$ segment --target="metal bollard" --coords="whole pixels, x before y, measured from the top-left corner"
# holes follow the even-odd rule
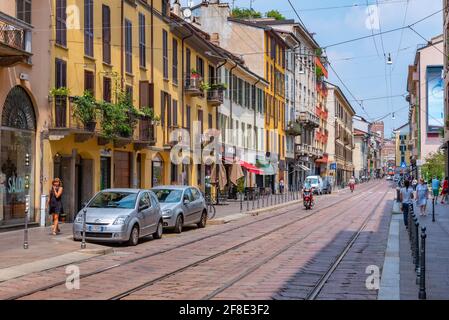
[[[256,209],[255,208],[255,195],[253,191],[252,193],[252,210]]]
[[[271,201],[270,199],[270,205],[273,206],[273,194],[274,193],[270,192],[270,197]]]
[[[414,260],[415,266],[415,270],[418,274],[419,266],[419,226],[419,221],[417,218],[415,221],[414,227],[416,239],[415,244],[414,250],[415,254],[414,253],[415,258]]]
[[[432,222],[435,222],[435,196],[432,200],[433,205],[432,206]]]
[[[25,199],[25,216],[24,220],[25,224],[24,235],[24,240],[23,247],[24,249],[28,249],[29,248],[28,241],[28,224],[30,208],[30,197],[28,194]]]
[[[87,211],[85,208],[83,211],[83,227],[82,236],[81,249],[85,249],[86,247],[85,237],[86,233],[86,217]]]
[[[411,233],[412,233],[411,250],[413,259],[413,263],[417,262],[416,261],[416,254],[415,250],[416,242],[418,242],[419,241],[418,236],[418,234],[416,234],[415,225],[416,224],[418,220],[416,216],[414,215],[413,214],[412,225],[410,225]]]
[[[425,253],[426,233],[426,228],[422,226],[421,231],[421,240],[420,261],[420,279],[419,290],[419,294],[418,296],[420,300],[426,300],[426,291],[425,276],[426,278],[425,269]]]
[[[249,193],[247,190],[246,195],[246,210],[248,213],[249,209]]]
[[[240,213],[242,213],[243,209],[243,193],[239,193],[240,201]]]
[[[257,209],[260,209],[260,193],[258,193],[257,196]]]

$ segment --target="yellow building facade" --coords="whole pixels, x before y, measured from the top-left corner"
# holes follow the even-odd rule
[[[216,128],[217,109],[203,84],[214,81],[216,69],[221,60],[205,53],[213,49],[207,35],[180,20],[170,10],[169,1],[68,0],[64,1],[52,0],[53,19],[52,24],[53,40],[50,46],[51,59],[49,70],[52,76],[49,90],[68,88],[68,97],[50,96],[51,117],[49,121],[47,138],[44,142],[44,175],[50,177],[60,177],[64,183],[65,190],[64,205],[68,214],[67,219],[71,220],[86,200],[99,190],[111,187],[149,188],[157,185],[178,184],[189,184],[203,187],[206,168],[204,164],[195,164],[187,160],[182,164],[172,164],[170,153],[180,134],[173,134],[174,130],[185,129],[191,133],[196,121],[202,129]],[[117,102],[121,91],[131,97],[133,105],[140,110],[148,107],[156,114],[156,119],[138,119],[130,135],[118,135],[112,139],[104,137],[100,114],[97,118],[95,129],[88,130],[73,117],[74,106],[73,97],[81,95],[89,89],[99,103],[103,101]],[[44,191],[50,188],[50,178],[45,182]]]
[[[265,90],[266,102],[265,117],[266,151],[271,155],[271,159],[275,156],[279,162],[280,166],[276,176],[276,181],[285,180],[284,176],[285,162],[285,100],[285,55],[286,45],[283,39],[271,28],[265,31],[265,51],[264,49],[265,78],[270,84]]]

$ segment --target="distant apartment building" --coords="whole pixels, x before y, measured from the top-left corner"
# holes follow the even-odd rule
[[[335,184],[338,186],[346,184],[354,173],[353,155],[354,145],[353,118],[355,115],[355,111],[346,97],[339,87],[333,84],[327,83],[328,90],[327,105],[329,112],[329,120],[327,124],[327,129],[329,133],[329,141],[334,143],[328,143],[326,153],[329,154],[330,170],[330,175],[335,177]]]
[[[410,103],[409,114],[411,157],[412,172],[416,175],[420,172],[420,168],[426,161],[426,159],[430,154],[438,151],[442,145],[443,132],[445,125],[444,98],[443,71],[445,66],[442,52],[446,46],[442,34],[431,39],[428,44],[420,46],[416,52],[413,65],[409,66],[407,85],[408,95],[406,99]]]
[[[410,135],[410,127],[408,123],[396,129],[395,128],[396,162],[396,168],[403,172],[409,172],[411,161],[410,150],[411,152],[412,147],[409,143]]]

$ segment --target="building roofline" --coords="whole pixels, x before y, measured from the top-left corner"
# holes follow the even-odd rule
[[[348,106],[349,106],[351,110],[354,114],[355,117],[356,113],[354,109],[349,101],[343,92],[340,87],[327,81],[324,82],[328,85],[330,85],[331,90],[332,89],[336,89],[336,90],[342,97],[345,101]]]

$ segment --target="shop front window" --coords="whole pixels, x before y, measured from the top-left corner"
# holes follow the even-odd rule
[[[152,162],[152,187],[156,187],[159,186],[163,184],[163,163],[161,159],[157,158],[155,158]]]
[[[0,225],[22,223],[25,216],[25,208],[26,196],[30,196],[30,221],[35,221],[34,202],[33,196],[34,192],[34,171],[35,119],[33,106],[31,100],[25,90],[20,87],[14,87],[7,96],[2,111],[2,121],[0,131]]]

